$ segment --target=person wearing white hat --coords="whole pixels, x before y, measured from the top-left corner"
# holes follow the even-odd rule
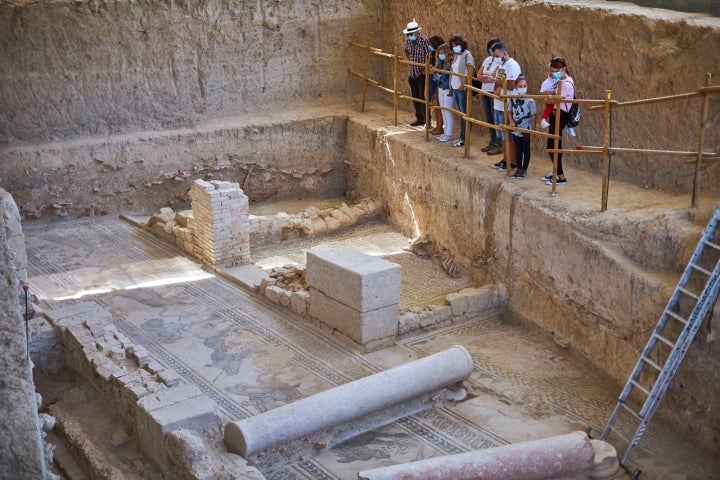
[[[419,33],[422,29],[414,19],[412,20],[402,32],[407,37],[404,46],[404,50],[407,57],[411,62],[424,63],[429,52],[429,40],[423,35]],[[423,66],[410,65],[408,80],[410,87],[412,97],[419,99],[424,100],[425,84],[425,72]],[[415,101],[413,103],[415,110],[416,120],[409,125],[414,126],[418,126],[425,125],[426,121],[425,116],[425,104]]]

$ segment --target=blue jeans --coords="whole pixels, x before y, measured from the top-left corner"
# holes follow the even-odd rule
[[[466,113],[467,99],[467,90],[459,90],[455,89],[453,93],[455,101],[456,109],[463,113]],[[460,121],[460,133],[459,140],[465,141],[465,134],[466,124],[465,120],[461,118]]]
[[[496,110],[494,108],[494,125],[504,125],[504,111]],[[496,130],[496,137],[498,141],[504,140],[504,130]]]
[[[485,116],[486,122],[489,123],[495,124],[494,117],[494,100],[489,97],[483,95],[482,100]],[[499,139],[497,135],[497,130],[490,128],[489,131],[490,138],[490,142],[493,143],[497,142]]]

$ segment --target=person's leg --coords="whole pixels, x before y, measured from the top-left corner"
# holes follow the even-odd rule
[[[493,101],[490,97],[482,96],[482,101],[484,109],[486,122],[489,123],[494,124]],[[489,145],[497,142],[497,137],[496,130],[489,128]]]
[[[408,80],[411,92],[411,96],[414,98],[422,99],[424,94],[424,77],[408,77]],[[424,106],[422,103],[413,101],[416,117],[416,123],[424,123],[425,118],[424,113]],[[420,79],[423,80],[421,85]]]
[[[447,139],[452,138],[454,131],[454,117],[451,111],[447,110],[442,110],[442,113],[444,125],[444,135]],[[454,100],[452,95],[448,95],[450,89],[440,89],[438,95],[438,99],[441,106],[447,108],[454,108]]]
[[[517,156],[521,157],[521,162],[518,162],[518,168],[522,169],[523,172],[527,172],[529,167],[531,152],[531,140],[529,135],[524,135],[521,139],[519,151],[520,149],[521,154]]]
[[[564,173],[562,167],[562,153],[558,153],[558,163],[557,176],[561,179],[565,180]],[[555,113],[553,112],[550,117],[549,120],[550,125],[549,129],[549,133],[554,134],[555,132]],[[548,137],[547,144],[546,143],[547,149],[551,149],[555,148],[555,139]],[[560,138],[558,144],[558,149],[562,149],[562,134],[560,134]],[[565,125],[563,124],[563,116],[561,113],[561,117],[560,132],[561,132]],[[551,162],[553,159],[553,152],[548,152]],[[567,116],[565,113],[565,124],[567,123]]]
[[[505,132],[501,130],[495,130],[497,140],[495,146],[486,152],[488,155],[492,155],[499,154],[503,153],[504,149],[503,145]],[[494,123],[496,125],[502,125],[504,121],[503,120],[504,112],[502,111],[493,109]],[[493,165],[493,167],[497,168],[504,167],[505,158]]]
[[[547,121],[552,113],[554,109],[554,104],[547,104],[544,109],[541,118]]]
[[[425,97],[425,75],[420,75],[422,76],[417,77],[419,93],[419,96],[415,98],[418,98],[424,101]],[[423,103],[417,102],[421,113],[421,117],[424,121],[426,118],[426,107]]]
[[[458,110],[464,114],[466,113],[467,99],[467,90],[455,90],[454,93],[456,108]],[[459,140],[464,142],[465,138],[466,122],[462,117],[460,120],[460,135]]]
[[[522,142],[522,137],[512,134],[510,134],[512,141],[513,146],[515,151],[514,162],[520,172],[522,169],[522,157],[523,153]]]

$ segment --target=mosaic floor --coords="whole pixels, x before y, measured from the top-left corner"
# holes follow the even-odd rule
[[[215,402],[221,415],[228,419],[243,418],[457,344],[463,345],[473,354],[475,370],[467,384],[471,398],[455,406],[409,417],[364,435],[313,458],[298,462],[266,475],[270,479],[355,479],[359,470],[566,433],[591,426],[598,430],[607,419],[618,391],[604,385],[586,364],[543,334],[502,319],[479,320],[407,339],[391,348],[363,355],[338,343],[285,310],[262,302],[254,295],[202,270],[199,266],[145,232],[114,218],[25,226],[32,292],[39,296],[45,309],[72,302],[94,300],[111,311],[118,329],[151,352],[162,363],[175,369],[186,381],[196,385]],[[650,431],[644,449],[639,452],[638,463],[649,479],[717,479],[718,459],[699,458],[698,453],[678,446],[671,435]],[[408,241],[382,225],[364,225],[333,238],[297,243],[253,253],[255,260],[281,255],[300,259],[299,251],[319,244],[377,248],[376,254],[397,255],[397,246]],[[463,282],[443,278],[432,265],[407,259],[402,268],[414,269],[415,281],[403,281],[403,302],[410,304],[441,294],[443,289],[464,287]]]

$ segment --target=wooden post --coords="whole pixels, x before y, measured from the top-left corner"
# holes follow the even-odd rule
[[[425,111],[426,125],[425,132],[426,142],[429,138],[429,135],[431,123],[431,119],[430,114],[431,113],[430,104],[429,91],[430,73],[429,66],[430,54],[428,53],[425,58],[425,65],[424,74],[425,78],[423,95],[425,100]]]
[[[366,97],[367,90],[368,84],[369,72],[371,52],[370,43],[369,38],[366,45],[367,47],[367,51],[365,69],[365,76],[363,82],[362,101],[362,105],[361,112],[365,113]]]
[[[611,90],[605,90],[605,100],[603,114],[604,123],[603,128],[603,136],[602,169],[603,173],[602,186],[602,190],[601,211],[603,212],[607,210],[609,183],[610,157],[611,127]]]
[[[699,201],[699,192],[700,188],[699,184],[700,172],[703,156],[703,151],[709,104],[709,96],[706,91],[702,91],[703,101],[701,112],[701,122],[698,142],[697,159],[695,166],[692,197],[691,204],[691,208],[697,208]],[[709,87],[711,82],[711,73],[707,72],[705,78],[705,87]]]
[[[393,80],[393,99],[394,121],[394,125],[397,126],[398,124],[398,87],[397,83],[398,67],[398,62],[397,47],[395,47],[394,50]]]
[[[465,89],[466,91],[466,106],[465,117],[468,118],[471,116],[472,95],[472,91],[467,87],[472,84],[472,77],[471,73],[473,73],[471,68],[468,64],[467,69],[467,76]],[[472,122],[465,120],[466,125],[465,140],[464,149],[464,153],[463,157],[467,158],[469,154],[470,133]]]
[[[510,148],[510,130],[503,129],[504,143],[503,159],[506,164],[506,175],[507,177],[511,176],[511,165],[514,159],[506,158],[504,157],[509,156]],[[506,73],[503,76],[502,98],[503,106],[503,127],[508,123],[509,115],[506,94],[507,96],[507,78]]]

